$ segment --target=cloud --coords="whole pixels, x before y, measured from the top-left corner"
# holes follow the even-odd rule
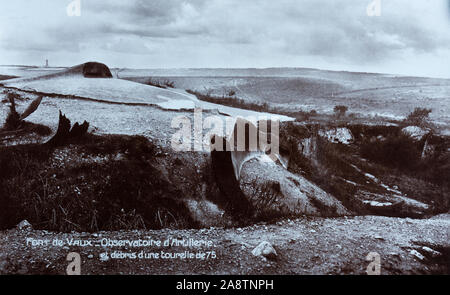
[[[121,53],[131,53],[145,55],[150,53],[152,48],[148,45],[141,39],[130,38],[124,37],[120,37],[112,42],[101,45],[101,49],[108,51],[116,52]]]
[[[39,52],[56,57],[67,55],[65,60],[58,57],[58,62],[71,65],[75,60],[92,60],[91,56],[102,54],[106,60],[124,63],[117,66],[176,67],[208,67],[231,66],[236,67],[299,66],[386,71],[392,71],[404,62],[410,70],[411,58],[422,62],[416,66],[418,72],[427,60],[436,66],[429,67],[445,74],[448,70],[438,68],[437,58],[450,59],[450,10],[449,1],[443,0],[428,1],[382,0],[382,15],[378,17],[367,17],[366,7],[373,0],[345,0],[339,1],[317,0],[247,0],[148,0],[102,0],[92,1],[82,0],[82,17],[68,17],[65,10],[69,0],[51,0],[43,2],[39,0],[17,0],[6,3],[0,13],[0,53],[28,61],[31,56],[39,56]],[[2,63],[20,63],[20,61],[5,61],[0,59]],[[446,62],[440,62],[443,68]]]

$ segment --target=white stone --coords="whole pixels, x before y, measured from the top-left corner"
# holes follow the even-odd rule
[[[105,262],[109,260],[109,256],[108,253],[101,253],[100,256],[100,260],[103,262]]]
[[[351,132],[348,128],[335,128],[327,131],[319,130],[319,135],[328,139],[328,141],[335,143],[339,143],[346,144],[346,145],[351,144],[354,140],[354,138]]]
[[[411,252],[410,250],[410,254],[414,256],[420,260],[424,260],[425,258],[422,254],[415,250],[412,250]]]
[[[423,137],[429,133],[429,131],[417,126],[409,126],[402,129],[402,133],[410,137],[415,140],[419,141],[423,139]]]
[[[269,242],[265,241],[261,243],[252,251],[252,254],[255,256],[262,256],[267,258],[272,259],[276,258],[277,254],[276,250],[273,247]]]
[[[20,222],[17,226],[18,229],[21,230],[28,229],[32,229],[32,225],[26,220],[24,220]]]
[[[443,255],[439,252],[435,250],[425,246],[421,248],[423,249],[421,250],[423,250],[431,255],[431,257],[435,258],[440,256]]]

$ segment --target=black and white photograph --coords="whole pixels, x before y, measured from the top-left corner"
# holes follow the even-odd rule
[[[165,287],[169,291],[192,291],[213,294],[239,291],[280,291],[280,285],[269,276],[331,275],[335,276],[450,275],[450,1],[364,0],[20,0],[2,0],[0,4],[0,275],[48,275],[73,276],[118,275],[175,276],[181,279]],[[208,282],[209,275],[223,280]],[[227,279],[231,275],[251,279]]]

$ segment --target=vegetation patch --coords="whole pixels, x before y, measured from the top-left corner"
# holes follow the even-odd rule
[[[242,99],[237,98],[233,96],[227,96],[223,95],[222,97],[217,96],[213,96],[208,93],[206,94],[188,89],[187,92],[191,94],[196,96],[199,100],[212,103],[219,104],[236,108],[261,112],[269,112],[274,111],[269,105],[268,103],[256,103],[248,102]]]
[[[448,175],[450,175],[450,160],[448,150],[448,139],[431,135],[423,140],[418,142],[403,134],[399,126],[381,126],[351,125],[347,126],[352,132],[355,137],[355,143],[350,145],[332,143],[314,133],[314,131],[324,126],[296,126],[291,123],[289,127],[282,128],[283,133],[288,133],[291,137],[284,135],[282,143],[286,145],[290,155],[289,170],[305,177],[341,201],[345,207],[357,214],[377,213],[368,211],[367,207],[356,197],[362,193],[374,196],[389,196],[394,193],[387,189],[395,187],[405,195],[431,206],[427,213],[432,214],[447,212],[450,207],[450,189]],[[307,154],[302,151],[300,141],[307,136],[306,129],[310,130],[310,143],[316,147]],[[434,146],[433,154],[427,157],[421,157],[425,141]],[[401,217],[405,216],[416,217],[417,213],[401,210],[394,213]],[[366,176],[373,175],[374,180]]]
[[[184,228],[197,226],[190,216],[189,211],[181,200],[182,193],[169,183],[153,165],[155,154],[155,146],[143,137],[133,136],[96,136],[90,135],[67,146],[52,150],[43,145],[0,147],[0,203],[4,211],[0,218],[0,229],[11,228],[25,218],[36,228],[67,232],[74,230],[92,232],[100,230],[160,229],[166,227]],[[55,159],[70,157],[70,165],[54,165]],[[63,150],[68,150],[69,156],[58,156]],[[101,161],[93,161],[94,157]]]
[[[10,79],[17,78],[17,76],[4,75],[0,75],[0,81],[6,80]]]
[[[143,83],[146,84],[150,86],[156,87],[164,89],[171,88],[175,88],[175,86],[174,82],[171,81],[166,79],[162,80],[160,80],[151,78],[145,81],[147,82]]]

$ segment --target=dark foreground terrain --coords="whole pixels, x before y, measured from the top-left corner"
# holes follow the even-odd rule
[[[45,231],[35,231],[27,227],[0,232],[0,274],[65,274],[69,262],[65,261],[69,252],[78,252],[81,257],[81,274],[365,274],[370,261],[366,261],[367,254],[377,252],[381,258],[381,274],[449,274],[450,258],[450,242],[449,237],[450,217],[447,213],[430,219],[420,220],[369,216],[349,218],[303,218],[292,221],[288,220],[274,224],[260,224],[244,228],[217,228],[194,230],[166,230],[101,232],[93,234],[85,233],[57,233]],[[179,240],[186,239],[202,240],[212,242],[212,246],[205,245],[199,248],[154,246],[148,247],[101,247],[101,239],[126,240],[164,240],[171,237]],[[114,259],[110,257],[112,253],[137,254],[143,251],[147,253],[154,252],[178,253],[187,251],[210,253],[210,259],[134,259],[130,258]],[[271,242],[278,255],[269,259],[252,255],[252,250],[263,241]],[[93,241],[92,247],[68,246],[66,242],[72,240]],[[51,241],[48,246],[31,246],[31,239]],[[55,238],[64,241],[63,246],[51,246]],[[108,258],[101,258],[100,254],[108,252]]]

